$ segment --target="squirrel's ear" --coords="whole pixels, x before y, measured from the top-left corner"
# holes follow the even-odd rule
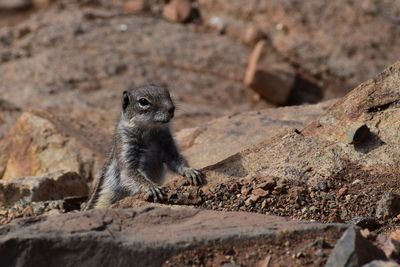
[[[122,109],[124,110],[128,107],[130,99],[129,97],[129,93],[128,91],[124,91],[123,93],[122,100]]]

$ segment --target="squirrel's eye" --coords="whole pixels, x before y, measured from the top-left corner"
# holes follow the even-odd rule
[[[150,102],[145,98],[140,98],[138,101],[141,106],[146,106],[150,105]]]

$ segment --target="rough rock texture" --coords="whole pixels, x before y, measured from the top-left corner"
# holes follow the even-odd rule
[[[172,180],[166,184],[171,189],[170,198],[171,203],[190,203],[213,209],[234,210],[247,210],[293,216],[297,218],[330,221],[346,221],[358,216],[375,217],[377,204],[383,193],[390,189],[397,194],[399,186],[400,144],[398,134],[400,127],[399,117],[400,83],[400,62],[387,69],[376,77],[360,85],[330,108],[326,115],[322,116],[303,129],[289,130],[239,153],[235,154],[220,162],[205,168],[208,184],[199,189],[181,186],[180,180]],[[271,177],[278,181],[277,186],[269,192],[269,196],[258,198],[253,204],[249,199],[247,207],[246,201],[251,195],[252,190]],[[355,137],[357,142],[349,142],[349,135]],[[365,125],[364,130],[360,132],[353,128],[359,129],[361,125]],[[391,218],[398,222],[398,217]]]
[[[363,267],[396,267],[400,266],[400,265],[395,262],[389,261],[382,261],[376,260],[362,266]]]
[[[356,267],[365,264],[374,260],[385,260],[386,258],[384,252],[373,245],[372,243],[362,236],[359,229],[352,227],[347,229],[335,246],[325,266],[326,267]]]
[[[216,163],[253,146],[261,142],[269,139],[280,133],[289,129],[302,129],[306,125],[312,121],[323,115],[326,111],[336,100],[314,105],[297,106],[246,112],[213,120],[199,127],[184,129],[178,132],[176,135],[177,140],[184,154],[193,165],[197,167],[205,167]]]
[[[282,105],[288,102],[288,100],[294,86],[296,77],[296,72],[294,68],[280,56],[268,42],[262,40],[257,43],[250,56],[248,67],[245,74],[244,83],[263,97],[270,102],[277,105]]]
[[[349,167],[360,166],[364,172],[382,177],[386,174],[399,174],[400,154],[400,142],[398,136],[400,125],[399,117],[400,113],[400,62],[387,69],[376,77],[360,85],[339,101],[323,116],[302,130],[298,131],[291,130],[280,136],[237,154],[207,169],[211,180],[215,177],[225,177],[229,179],[242,178],[249,174],[258,173],[267,176],[272,176],[314,183],[339,174],[344,178],[349,174]],[[368,134],[361,143],[349,144],[347,140],[347,133],[359,124],[366,124],[369,130]],[[393,189],[397,187],[395,181],[391,181]]]
[[[2,179],[10,180],[18,177],[33,176],[40,176],[48,173],[62,170],[77,173],[87,180],[92,178],[94,170],[100,167],[94,163],[100,164],[106,152],[106,145],[108,142],[103,139],[99,131],[95,132],[90,127],[90,125],[83,125],[78,122],[74,123],[65,119],[62,115],[56,116],[51,113],[40,110],[36,110],[23,113],[13,128],[0,143],[0,149],[2,152],[0,156],[0,173]]]
[[[74,213],[20,220],[0,228],[0,253],[2,257],[2,266],[40,265],[45,262],[50,265],[65,266],[83,265],[88,266],[126,266],[133,263],[137,266],[166,266],[199,265],[213,266],[228,263],[251,265],[264,262],[267,256],[271,256],[270,265],[281,264],[286,266],[307,265],[311,263],[315,266],[323,264],[329,249],[320,248],[314,243],[316,236],[327,242],[334,242],[347,226],[336,224],[325,225],[316,223],[297,222],[277,217],[245,213],[217,212],[188,208],[143,207],[136,209],[95,210],[83,213]],[[315,256],[315,251],[319,251],[320,256]],[[295,257],[285,255],[287,251]],[[302,257],[294,256],[301,252]]]
[[[309,1],[305,2],[293,0],[285,1],[276,0],[270,1],[263,1],[253,0],[247,1],[245,6],[241,0],[226,1],[210,0],[199,0],[199,7],[205,22],[209,21],[213,17],[218,17],[227,24],[227,34],[237,37],[241,36],[248,26],[256,26],[269,37],[276,48],[296,66],[322,82],[321,86],[326,92],[325,97],[338,92],[345,92],[362,82],[376,75],[388,66],[394,63],[400,53],[400,42],[398,25],[400,8],[400,2],[387,0],[383,1],[368,0],[362,1],[341,0],[337,1]]]
[[[72,196],[88,196],[88,186],[86,180],[76,173],[70,172],[62,173],[64,172],[56,172],[44,176],[34,177],[25,177],[9,180],[0,180],[0,206],[8,206],[20,201],[32,202],[61,199]]]

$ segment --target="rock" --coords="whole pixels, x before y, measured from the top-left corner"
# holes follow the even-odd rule
[[[88,186],[86,181],[79,174],[72,172],[57,172],[55,173],[51,173],[43,176],[35,177],[28,177],[18,178],[11,180],[0,180],[0,206],[9,206],[21,200],[27,202],[53,200],[57,200],[72,196],[88,196]]]
[[[378,187],[384,178],[387,188],[396,188],[396,181],[400,171],[396,166],[400,166],[400,142],[398,138],[398,129],[400,113],[398,106],[400,98],[400,63],[397,63],[384,71],[374,79],[361,84],[345,97],[332,106],[328,112],[301,130],[288,130],[271,139],[263,141],[244,151],[234,154],[228,158],[210,166],[206,170],[208,181],[214,180],[225,183],[256,174],[266,177],[276,177],[279,184],[280,180],[306,181],[308,185],[315,186],[322,181],[326,181],[330,178],[334,180],[346,177],[351,180],[361,179],[369,183],[369,187],[376,191],[373,199],[369,191],[361,194],[369,196],[363,202],[363,209],[370,213],[375,208],[371,205],[382,192]],[[366,122],[374,136],[360,147],[356,148],[346,142],[346,126],[352,124]],[[378,128],[374,125],[379,122]],[[366,190],[364,187],[357,190]],[[360,208],[361,203],[356,206]]]
[[[4,139],[0,141],[0,146],[2,153],[0,157],[0,174],[2,179],[7,180],[11,180],[19,177],[34,176],[41,176],[47,173],[56,172],[62,170],[69,172],[75,172],[82,176],[88,182],[99,168],[107,149],[106,146],[107,142],[101,137],[99,133],[95,134],[86,132],[77,123],[73,124],[66,123],[63,117],[56,116],[51,113],[41,110],[30,111],[23,113],[14,126]]]
[[[214,16],[216,17],[211,17],[208,21],[208,26],[215,30],[220,34],[224,34],[226,30],[227,26],[227,24],[222,18],[218,17]]]
[[[192,5],[190,0],[173,0],[168,3],[168,4],[164,6],[163,13],[164,18],[165,18],[170,21],[174,22],[178,22],[182,23],[188,21],[192,12]]]
[[[253,195],[264,198],[265,197],[270,194],[269,193],[269,192],[261,188],[257,188],[252,191],[252,195]]]
[[[343,235],[339,240],[331,253],[325,266],[328,267],[332,266],[339,267],[352,267],[360,266],[369,262],[373,260],[382,260],[386,259],[385,254],[366,239],[362,236],[358,229],[351,226]]]
[[[11,266],[17,263],[23,265],[33,265],[45,261],[51,265],[76,258],[82,266],[92,265],[101,266],[126,266],[134,262],[136,266],[181,266],[190,260],[195,260],[200,256],[204,265],[221,266],[221,263],[214,261],[216,257],[202,257],[205,249],[212,255],[223,255],[228,252],[233,262],[240,266],[246,266],[271,254],[271,266],[283,259],[289,265],[294,266],[296,261],[286,255],[285,250],[295,250],[299,244],[294,237],[301,238],[301,244],[312,243],[317,235],[322,238],[329,236],[330,240],[334,240],[346,229],[346,225],[310,223],[293,221],[280,217],[240,212],[222,212],[181,207],[142,206],[134,209],[104,209],[24,219],[0,227],[0,253],[2,257],[2,266]],[[275,245],[287,241],[291,240],[287,247],[281,249]],[[41,250],[46,246],[46,253],[36,253]],[[253,253],[253,257],[240,256]],[[260,251],[256,256],[253,251]]]
[[[373,261],[362,266],[363,267],[399,267],[400,265],[395,262],[389,261],[373,260],[375,261]]]
[[[146,11],[149,8],[147,4],[146,0],[130,0],[125,3],[125,10],[131,13],[135,13],[134,14]]]
[[[392,192],[385,192],[377,204],[376,213],[376,217],[381,219],[385,219],[394,217],[400,213],[400,197],[399,195]]]
[[[400,241],[391,238],[383,234],[381,234],[376,238],[376,242],[378,243],[379,248],[383,250],[387,258],[392,260],[396,260],[396,261],[400,260]]]
[[[259,41],[265,37],[263,33],[259,28],[253,26],[249,26],[244,32],[242,36],[242,42],[246,44],[246,45],[253,46],[259,42]]]
[[[32,6],[32,0],[0,0],[0,11],[10,11],[21,10],[29,8]]]
[[[227,116],[209,122],[199,127],[186,129],[179,131],[176,135],[177,140],[184,154],[192,165],[199,167],[205,167],[216,163],[226,158],[251,147],[261,142],[272,138],[280,133],[292,128],[302,128],[309,122],[323,114],[333,103],[330,101],[315,105],[308,105],[292,107],[287,107],[275,109],[267,109],[242,113],[234,116]],[[276,182],[268,180],[269,186]],[[268,177],[263,177],[264,183]]]
[[[286,103],[292,90],[296,77],[296,73],[292,66],[283,59],[266,41],[262,40],[257,43],[252,52],[250,58],[244,81],[246,85],[258,93],[264,98],[274,104],[279,105]]]
[[[348,192],[348,187],[343,187],[339,189],[337,195],[340,197],[346,195]]]

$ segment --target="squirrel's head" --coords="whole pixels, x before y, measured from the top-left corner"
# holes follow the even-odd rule
[[[123,92],[122,101],[122,119],[126,125],[136,126],[140,125],[151,126],[158,126],[168,124],[173,117],[174,116],[175,108],[174,104],[170,96],[169,90],[161,86],[150,85],[144,86],[134,89],[128,90]]]

